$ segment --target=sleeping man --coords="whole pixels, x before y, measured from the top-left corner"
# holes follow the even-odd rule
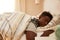
[[[36,35],[37,37],[36,30],[38,27],[43,27],[44,29],[44,25],[45,26],[51,21],[53,17],[50,13],[51,12],[47,12],[46,11],[42,12],[42,13],[37,20],[36,18],[31,19],[31,20],[25,32],[26,36],[26,39],[29,40],[35,40]],[[50,34],[54,32],[54,30],[45,30],[42,35],[39,36],[44,37],[42,36],[46,37],[44,36],[49,36]]]

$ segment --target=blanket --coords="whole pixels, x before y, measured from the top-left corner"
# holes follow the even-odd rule
[[[7,14],[9,13],[2,15],[0,15],[0,33],[3,38],[3,40],[20,40],[20,39],[26,28],[30,20],[31,16],[21,12],[17,13],[13,13]]]

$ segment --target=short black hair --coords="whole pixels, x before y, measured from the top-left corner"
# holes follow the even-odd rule
[[[41,16],[48,16],[50,19],[51,21],[53,17],[50,12],[45,11],[43,12],[42,13],[39,17],[39,20]]]

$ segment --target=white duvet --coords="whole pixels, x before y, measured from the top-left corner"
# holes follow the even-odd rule
[[[20,39],[26,28],[29,22],[31,16],[21,12],[19,13],[14,13],[10,14],[12,13],[8,14],[4,14],[0,16],[0,34],[2,35],[3,39],[4,40],[20,40]]]

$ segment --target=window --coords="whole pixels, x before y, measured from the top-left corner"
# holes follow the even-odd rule
[[[4,12],[13,12],[15,9],[15,0],[0,0],[0,14]]]

